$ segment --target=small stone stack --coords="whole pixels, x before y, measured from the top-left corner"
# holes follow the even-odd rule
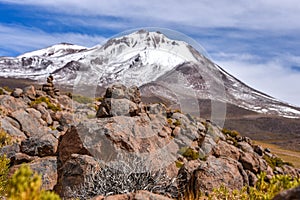
[[[50,75],[47,79],[47,83],[45,84],[43,84],[42,89],[42,91],[46,92],[46,93],[52,97],[59,96],[59,89],[55,88],[53,82],[54,79],[52,75]]]

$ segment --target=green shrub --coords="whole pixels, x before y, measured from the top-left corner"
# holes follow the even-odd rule
[[[200,158],[199,152],[196,151],[189,147],[183,147],[177,152],[189,160],[195,160],[199,158]]]
[[[43,96],[41,97],[40,97],[31,102],[30,105],[32,108],[35,105],[39,104],[43,102],[47,104],[48,109],[50,109],[55,112],[60,111],[61,111],[61,109],[60,105],[56,105],[52,103],[48,97]]]
[[[176,109],[172,112],[177,113],[182,113],[181,110],[177,109]]]
[[[267,155],[264,155],[263,158],[274,171],[275,167],[282,167],[284,165],[289,165],[291,166],[292,164],[288,162],[284,162],[281,158],[277,157],[271,157]]]
[[[13,92],[13,89],[12,89],[7,86],[5,86],[2,88],[8,92]]]
[[[265,200],[270,200],[274,198],[277,194],[284,190],[299,186],[300,184],[300,179],[298,178],[294,178],[294,180],[291,176],[287,175],[276,175],[272,177],[272,179],[267,182],[265,179],[266,179],[266,173],[262,172],[259,176],[258,174],[258,180],[255,186],[253,187],[243,187],[241,191],[235,190],[231,191],[226,188],[227,187],[222,186],[218,188],[213,190],[213,191],[208,197],[208,199],[216,199],[223,200],[227,199],[234,200],[254,200],[258,199]]]
[[[8,176],[8,173],[10,160],[4,155],[5,156],[0,156],[0,197],[4,195],[6,192]]]
[[[11,140],[12,140],[10,136],[1,128],[0,129],[0,148],[2,148],[4,146],[11,144]]]
[[[173,121],[171,118],[167,118],[167,123],[170,125],[172,125]]]
[[[234,130],[231,130],[224,128],[223,127],[222,132],[223,134],[228,135],[234,138],[240,135],[238,131]]]
[[[4,93],[3,89],[1,87],[0,89],[0,95],[3,95]]]
[[[182,125],[181,124],[180,120],[177,119],[173,124],[173,125],[178,126]]]
[[[96,101],[100,102],[104,100],[104,97],[96,97],[95,100]]]
[[[176,167],[179,168],[180,168],[184,165],[183,162],[176,160],[175,163]]]
[[[78,95],[73,94],[72,97],[73,100],[79,103],[84,104],[93,103],[94,101],[94,99],[89,97]]]
[[[7,186],[7,199],[10,200],[42,200],[40,199],[47,200],[60,200],[59,196],[54,193],[45,191],[41,189],[41,187],[42,181],[40,176],[35,173],[34,175],[32,171],[27,165],[22,165],[13,175],[8,181]]]

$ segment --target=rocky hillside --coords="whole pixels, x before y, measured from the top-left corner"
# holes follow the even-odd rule
[[[244,186],[255,184],[260,173],[265,172],[267,180],[276,174],[288,174],[294,177],[300,177],[300,170],[294,168],[280,159],[269,150],[253,143],[251,139],[241,136],[233,131],[223,130],[210,121],[184,114],[177,110],[172,110],[161,104],[144,104],[141,100],[139,89],[135,87],[128,88],[122,85],[114,85],[106,89],[104,97],[93,100],[69,96],[61,94],[55,89],[51,77],[40,91],[32,86],[21,89],[17,88],[10,92],[0,88],[0,126],[10,137],[12,143],[0,149],[1,154],[5,154],[11,159],[11,172],[26,162],[32,169],[42,175],[43,188],[56,191],[60,196],[66,199],[75,198],[86,199],[96,197],[100,199],[166,199],[183,197],[188,193],[196,198],[201,194],[210,193],[213,189],[223,185],[230,189],[240,189]]]

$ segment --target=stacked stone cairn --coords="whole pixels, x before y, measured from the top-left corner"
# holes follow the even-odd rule
[[[52,75],[51,74],[48,78],[47,76],[47,83],[45,84],[43,84],[42,89],[42,91],[46,92],[48,95],[54,98],[55,96],[59,96],[60,92],[59,94],[59,89],[55,88],[53,82],[54,79]]]

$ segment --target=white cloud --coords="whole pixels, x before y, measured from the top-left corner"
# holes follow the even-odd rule
[[[286,66],[290,63],[283,64],[282,60],[289,60],[289,58],[276,59],[263,63],[255,63],[251,58],[247,55],[239,57],[236,55],[229,55],[226,59],[215,60],[215,62],[231,74],[248,85],[263,92],[272,96],[276,98],[292,104],[300,106],[300,86],[299,82],[300,78],[300,73],[296,73]],[[298,56],[297,60],[300,58]]]
[[[38,29],[33,28],[29,28],[17,26],[9,26],[0,24],[0,28],[1,48],[4,49],[8,49],[11,51],[19,52],[20,54],[25,52],[25,51],[38,49],[47,47],[47,46],[55,44],[62,42],[66,42],[79,45],[90,47],[96,45],[105,41],[105,38],[100,36],[94,36],[82,34],[74,33],[47,33]],[[4,57],[6,55],[0,54]]]
[[[280,0],[257,0],[233,1],[229,0],[217,1],[213,1],[205,0],[199,1],[163,0],[154,0],[150,1],[146,0],[134,1],[112,0],[106,1],[102,0],[75,0],[71,1],[67,0],[24,0],[20,1],[16,0],[1,0],[0,2],[15,3],[25,5],[41,6],[50,11],[54,11],[61,12],[72,15],[91,16],[112,16],[143,21],[143,22],[151,25],[154,23],[176,23],[199,27],[230,27],[251,29],[276,30],[291,30],[300,29],[300,25],[299,21],[300,15],[300,5],[298,0],[286,0],[283,2]]]

